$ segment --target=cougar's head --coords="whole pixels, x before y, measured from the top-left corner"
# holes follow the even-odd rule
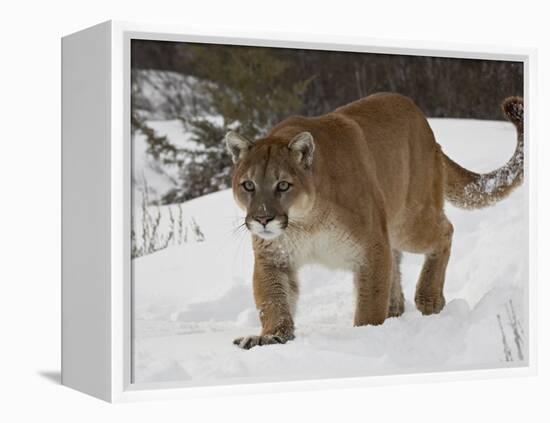
[[[234,197],[239,207],[246,212],[245,224],[252,233],[266,240],[274,239],[283,233],[288,226],[306,217],[313,205],[314,197],[313,181],[311,169],[313,161],[314,143],[312,135],[308,132],[302,132],[289,139],[270,137],[252,142],[234,132],[229,132],[224,139],[235,164],[232,184]]]

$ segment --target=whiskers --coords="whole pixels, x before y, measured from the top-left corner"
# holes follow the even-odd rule
[[[224,223],[227,229],[223,231],[224,237],[229,237],[238,236],[242,233],[246,231],[246,222],[244,216],[230,215],[232,216],[221,216],[219,217],[228,223],[226,224]]]
[[[304,225],[300,221],[289,218],[288,217],[287,224],[287,228],[289,228],[300,233],[302,233],[306,232],[306,229]]]
[[[303,222],[294,219],[288,218],[287,221],[286,235],[287,245],[291,250],[300,250],[303,238],[309,235],[308,231]]]
[[[246,221],[245,220],[242,224],[238,225],[232,229],[233,236],[234,235],[238,236],[242,233],[246,232],[248,229],[246,223]]]
[[[215,254],[222,256],[229,255],[231,258],[232,266],[235,270],[233,276],[240,275],[242,270],[250,267],[248,250],[249,251],[250,238],[248,230],[246,226],[245,217],[234,214],[230,216],[219,216],[219,219],[223,220],[225,228],[219,233],[216,242]]]
[[[231,230],[231,235],[233,238],[237,237],[237,243],[236,248],[233,253],[233,263],[239,263],[246,268],[246,259],[244,254],[245,250],[245,244],[250,242],[250,238],[248,229],[246,223],[245,218],[243,217],[239,220],[243,222],[234,226]]]

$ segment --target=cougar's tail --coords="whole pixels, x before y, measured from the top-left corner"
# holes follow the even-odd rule
[[[445,195],[447,200],[459,207],[467,209],[477,209],[491,205],[504,198],[513,191],[513,189],[521,184],[523,179],[524,145],[523,116],[524,112],[523,99],[519,97],[509,97],[502,102],[502,110],[506,118],[515,125],[517,132],[517,144],[515,152],[506,165],[486,174],[479,174],[465,169],[444,154],[444,161],[446,173]]]

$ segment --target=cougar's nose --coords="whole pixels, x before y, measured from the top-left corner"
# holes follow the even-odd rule
[[[270,221],[274,220],[275,216],[255,216],[254,219],[265,227]]]

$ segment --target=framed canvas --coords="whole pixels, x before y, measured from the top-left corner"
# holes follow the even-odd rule
[[[62,383],[111,402],[241,392],[263,392],[532,374],[535,370],[535,197],[534,140],[531,133],[535,51],[526,49],[349,38],[300,34],[224,33],[181,27],[109,22],[64,37],[62,41],[62,249]]]

